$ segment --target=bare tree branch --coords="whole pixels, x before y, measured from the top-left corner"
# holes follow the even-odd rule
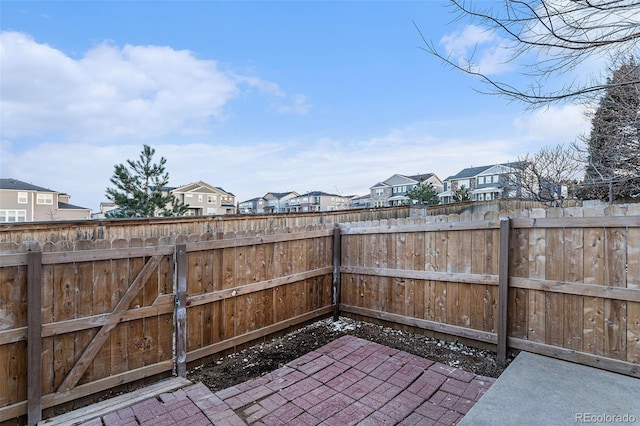
[[[631,57],[639,54],[638,43],[640,39],[640,1],[628,0],[542,0],[536,3],[525,0],[506,0],[496,7],[478,8],[476,2],[469,0],[451,0],[451,6],[458,15],[457,19],[475,22],[505,42],[509,55],[507,62],[518,63],[526,71],[520,72],[531,78],[531,83],[526,87],[517,87],[510,83],[498,80],[474,64],[474,56],[479,48],[478,43],[468,57],[460,59],[442,51],[433,41],[428,41],[414,22],[424,45],[419,47],[440,59],[446,65],[479,79],[487,88],[478,92],[498,95],[536,107],[560,101],[583,99],[607,89],[612,83],[604,81],[569,82],[558,89],[548,89],[546,84],[550,77],[571,71],[589,58]],[[636,80],[615,84],[628,85],[640,83]]]
[[[572,149],[558,145],[554,147],[546,147],[534,154],[528,154],[524,157],[518,159],[519,173],[509,175],[509,185],[514,188],[520,188],[522,198],[535,200],[549,207],[562,207],[568,196],[568,188],[578,177],[583,168],[582,164],[577,160]]]

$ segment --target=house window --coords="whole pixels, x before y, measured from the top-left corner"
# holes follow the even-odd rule
[[[382,196],[384,194],[384,190],[382,189],[376,189],[375,191],[375,195],[380,196]]]
[[[26,222],[26,210],[0,210],[0,222]]]
[[[481,177],[478,177],[478,184],[484,184],[485,182],[485,178],[483,176],[479,176]]]
[[[499,177],[498,175],[494,175],[493,178],[493,183],[498,183],[499,181]]]
[[[52,205],[53,203],[53,194],[39,193],[37,195],[37,204],[43,204]]]
[[[216,213],[216,209],[214,208],[207,208],[207,215],[214,215]]]
[[[202,194],[198,194],[198,202],[203,202],[203,196]]]
[[[207,202],[210,204],[216,204],[217,201],[217,197],[214,195],[208,195],[207,198]]]
[[[18,201],[16,201],[20,204],[27,204],[28,202],[28,196],[27,192],[18,192]]]

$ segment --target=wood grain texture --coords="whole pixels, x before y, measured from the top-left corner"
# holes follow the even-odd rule
[[[333,244],[340,244],[341,308],[366,319],[396,321],[401,326],[426,326],[425,331],[482,339],[498,337],[500,303],[506,299],[499,297],[500,262],[499,212],[408,219],[380,218],[340,225],[340,243],[333,243],[333,224],[290,223],[280,228],[259,228],[272,222],[244,220],[240,230],[209,220],[206,231],[181,222],[183,234],[167,236],[149,234],[154,225],[137,228],[131,223],[117,238],[76,241],[73,231],[65,231],[65,238],[43,244],[42,291],[42,376],[43,402],[55,399],[51,395],[86,351],[94,334],[109,321],[105,320],[153,253],[169,253],[151,274],[90,363],[71,392],[82,400],[77,389],[100,389],[107,383],[127,383],[144,372],[155,372],[173,361],[172,329],[176,243],[184,243],[187,255],[185,304],[189,313],[188,350],[190,360],[200,359],[333,311],[332,298]],[[613,208],[605,211],[585,209],[536,210],[512,219],[508,262],[508,341],[541,353],[576,354],[575,359],[616,368],[640,363],[640,221],[631,209]],[[26,411],[26,335],[26,252],[23,246],[0,243],[7,250],[0,252],[0,300],[4,302],[0,327],[0,370],[11,380],[0,382],[0,414]]]

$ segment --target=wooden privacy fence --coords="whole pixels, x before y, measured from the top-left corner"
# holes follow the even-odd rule
[[[176,373],[185,376],[188,362],[196,361],[332,312],[333,252],[334,224],[278,230],[250,231],[145,239],[84,241],[37,244],[4,244],[0,261],[0,420],[1,424],[13,424],[27,413],[29,425],[39,421],[43,411],[64,404],[69,408],[91,402],[90,395],[149,377],[162,377]]]
[[[148,378],[186,374],[187,364],[203,363],[222,352],[324,316],[344,314],[422,329],[428,334],[455,336],[495,347],[503,363],[509,349],[525,350],[640,377],[640,213],[637,206],[609,212],[578,208],[525,211],[510,219],[495,212],[336,224],[320,224],[282,229],[270,229],[173,235],[141,238],[13,243],[0,243],[0,425],[16,424],[27,414],[29,424],[54,413],[53,407],[71,408],[91,402],[92,395]]]
[[[475,216],[450,215],[411,220],[368,222],[341,225],[341,312],[440,333],[496,345],[499,360],[505,362],[507,348],[524,350],[640,377],[640,210],[627,211],[628,216],[604,216],[604,210],[570,209],[531,210],[528,217],[500,220],[497,213]]]
[[[11,242],[19,244],[29,241],[36,241],[42,244],[49,242],[91,240],[112,240],[139,238],[175,238],[180,235],[216,234],[229,232],[252,231],[261,232],[266,229],[277,229],[296,228],[312,225],[320,225],[369,220],[395,219],[410,217],[413,209],[409,205],[383,208],[344,210],[324,212],[302,213],[237,215],[154,218],[87,220],[50,222],[0,223],[0,244]]]

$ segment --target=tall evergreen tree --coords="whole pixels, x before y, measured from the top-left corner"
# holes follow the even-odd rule
[[[420,178],[420,181],[412,188],[406,194],[409,199],[413,200],[413,202],[422,205],[435,205],[439,204],[439,200],[437,192],[433,186],[431,182],[426,182],[424,178]]]
[[[127,164],[117,164],[114,168],[114,174],[110,180],[116,188],[106,188],[106,196],[119,207],[112,212],[108,213],[108,217],[142,217],[165,216],[181,216],[187,211],[187,207],[168,191],[164,194],[163,189],[169,182],[169,175],[165,170],[166,159],[161,157],[159,163],[153,163],[154,149],[145,144],[137,161],[127,160]]]
[[[585,141],[587,146],[587,167],[585,175],[585,192],[590,198],[606,199],[611,203],[616,199],[640,198],[640,69],[633,58],[614,70],[608,89],[600,101],[598,107],[593,116],[591,133]],[[636,81],[636,84],[622,84],[629,81]]]

